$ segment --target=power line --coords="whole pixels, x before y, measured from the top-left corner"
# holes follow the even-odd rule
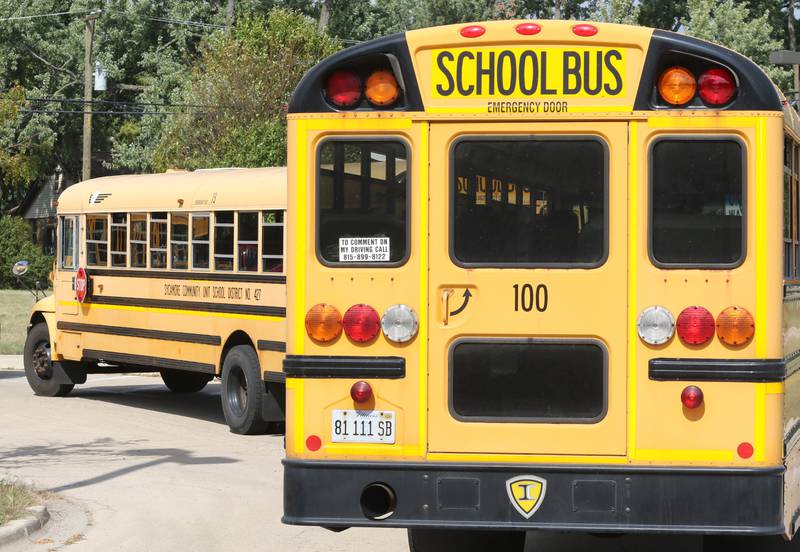
[[[91,115],[105,115],[128,116],[159,115],[173,115],[180,114],[180,112],[152,111],[93,111]],[[20,109],[19,113],[46,114],[59,114],[84,115],[84,111],[70,110],[51,110],[29,109]]]
[[[0,18],[0,22],[12,21],[27,20],[49,17],[69,15],[79,16],[80,15],[84,15],[91,12],[85,10],[84,11],[72,12],[74,11],[59,12],[21,16],[15,16],[3,18]]]
[[[42,98],[26,98],[26,101],[34,103],[55,103],[78,104],[108,105],[124,107],[131,106],[157,106],[183,108],[205,108],[216,109],[223,107],[227,109],[237,109],[230,106],[225,106],[202,104],[186,104],[159,102],[132,102],[117,100],[110,100],[94,99],[90,100],[44,97]]]

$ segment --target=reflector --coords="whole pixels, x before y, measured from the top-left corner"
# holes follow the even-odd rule
[[[573,33],[576,35],[584,37],[588,37],[596,35],[598,33],[598,29],[594,25],[586,24],[580,24],[572,27]]]
[[[485,32],[485,28],[479,25],[473,25],[462,28],[459,33],[464,37],[469,38],[476,38],[482,36]]]

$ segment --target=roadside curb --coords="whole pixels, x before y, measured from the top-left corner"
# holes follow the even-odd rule
[[[13,520],[0,527],[0,547],[26,537],[42,528],[50,520],[50,514],[45,504],[40,505],[27,508],[28,515],[23,518]]]

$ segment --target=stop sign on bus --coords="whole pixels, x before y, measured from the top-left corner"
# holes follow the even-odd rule
[[[74,288],[76,296],[77,302],[83,303],[87,295],[88,289],[88,276],[86,272],[83,267],[79,267],[76,274],[75,279]]]

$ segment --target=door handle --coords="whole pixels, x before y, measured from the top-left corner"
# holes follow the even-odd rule
[[[443,313],[443,325],[447,326],[449,324],[450,308],[449,306],[450,298],[454,293],[454,289],[444,289],[442,297]]]

